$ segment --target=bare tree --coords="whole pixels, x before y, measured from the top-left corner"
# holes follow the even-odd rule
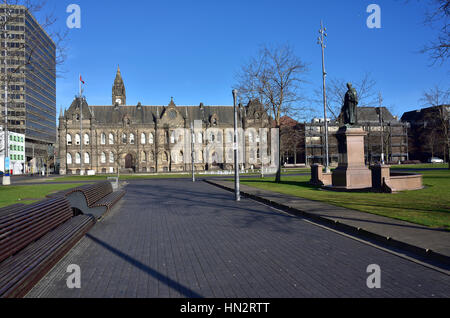
[[[124,158],[128,153],[137,141],[135,132],[124,122],[123,127],[119,128],[114,131],[114,135],[115,141],[111,147],[113,152],[113,158],[117,171],[117,178],[119,179],[120,175],[120,171],[123,166]],[[134,142],[132,143],[130,135],[133,134],[134,138]]]
[[[330,78],[327,85],[327,109],[330,114],[331,120],[336,120],[339,118],[345,95],[347,91],[347,87],[346,85],[348,81],[338,78]],[[375,89],[377,82],[372,78],[370,73],[365,73],[362,78],[357,81],[352,82],[353,86],[357,90],[359,103],[360,105],[369,106],[374,106],[378,104],[377,93]],[[315,97],[312,101],[314,104],[323,105],[322,90],[316,90],[314,95]]]
[[[450,27],[449,23],[450,15],[450,0],[429,0],[432,9],[426,12],[425,17],[425,24],[433,28],[438,30],[438,34],[436,38],[428,44],[424,46],[421,52],[429,54],[429,56],[433,64],[438,62],[442,64],[449,58],[450,54],[449,48],[450,46]]]
[[[284,115],[293,115],[300,110],[300,102],[304,99],[300,93],[301,83],[305,83],[304,77],[307,72],[307,66],[295,54],[291,46],[286,44],[279,46],[263,46],[255,57],[251,58],[249,62],[243,66],[237,77],[238,81],[237,88],[240,94],[240,100],[244,102],[258,97],[275,122],[275,127],[281,129],[281,117]],[[278,155],[279,161],[276,177],[276,182],[281,182],[281,150]]]
[[[433,114],[434,119],[432,124],[437,127],[444,140],[443,145],[444,143],[446,157],[449,163],[449,170],[450,168],[450,102],[450,89],[445,89],[435,85],[434,87],[423,93],[422,101],[424,106],[434,107],[435,111]]]

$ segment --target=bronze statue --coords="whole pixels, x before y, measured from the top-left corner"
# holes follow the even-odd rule
[[[341,115],[343,119],[343,124],[346,125],[353,126],[357,124],[357,112],[358,98],[357,93],[355,88],[353,88],[351,83],[347,83],[348,90],[346,93],[344,100],[344,104],[341,111]]]

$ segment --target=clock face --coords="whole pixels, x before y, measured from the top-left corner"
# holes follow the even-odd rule
[[[116,103],[121,104],[121,102],[122,102],[120,98],[117,98],[116,101]]]

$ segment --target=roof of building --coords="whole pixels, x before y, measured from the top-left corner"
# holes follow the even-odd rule
[[[214,116],[219,124],[234,125],[234,110],[233,106],[205,106],[201,104],[198,106],[176,106],[172,99],[168,106],[150,106],[141,104],[130,106],[89,106],[84,98],[83,100],[83,118],[94,118],[97,123],[102,124],[109,124],[120,123],[127,117],[133,124],[143,124],[154,123],[155,119],[163,117],[165,113],[171,110],[175,110],[178,116],[189,121],[200,120],[206,122],[210,121]],[[247,106],[239,108],[241,113],[252,116],[258,112],[263,116],[264,110],[261,104],[251,101]],[[70,118],[71,114],[75,112],[79,106],[79,98],[75,98],[68,110],[64,114],[65,117]]]

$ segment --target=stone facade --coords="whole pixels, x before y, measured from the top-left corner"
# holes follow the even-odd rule
[[[185,142],[185,136],[175,134],[179,129],[190,131],[191,124],[201,124],[200,128],[194,128],[195,136],[195,167],[197,171],[210,170],[233,170],[233,135],[234,119],[233,106],[177,106],[173,100],[166,106],[144,106],[140,104],[133,106],[125,106],[126,99],[125,88],[119,69],[112,89],[113,105],[105,106],[89,106],[85,98],[75,98],[69,108],[60,114],[58,131],[60,166],[60,174],[77,174],[91,170],[97,173],[116,173],[118,168],[127,172],[178,172],[191,170],[190,152],[185,154],[179,146]],[[246,106],[238,105],[238,122],[245,132],[245,140],[241,162],[244,168],[259,168],[261,163],[259,151],[256,150],[260,140],[259,128],[270,128],[269,118],[262,105],[257,101],[252,101]],[[211,143],[224,145],[217,151],[206,151]]]

